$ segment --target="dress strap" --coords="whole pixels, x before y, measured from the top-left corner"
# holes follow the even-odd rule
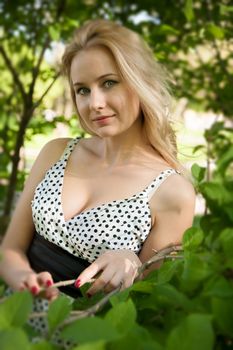
[[[66,161],[67,161],[75,146],[81,138],[82,137],[76,137],[78,138],[74,138],[69,141],[66,146],[60,159]]]
[[[151,183],[145,190],[147,194],[149,201],[153,195],[163,182],[171,175],[176,174],[180,174],[180,172],[172,168],[169,168],[169,169],[162,171]]]

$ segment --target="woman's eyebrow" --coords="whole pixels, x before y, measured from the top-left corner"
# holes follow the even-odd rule
[[[113,73],[108,73],[100,76],[96,79],[97,81],[107,77],[108,76],[117,76],[117,74]],[[76,82],[73,84],[74,86],[79,85],[85,85],[85,83],[81,82],[77,82],[79,81]]]

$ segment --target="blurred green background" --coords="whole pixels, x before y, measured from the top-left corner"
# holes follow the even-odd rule
[[[1,39],[0,46],[0,65],[1,75],[0,100],[0,232],[4,232],[14,206],[33,161],[44,144],[49,140],[56,137],[85,135],[78,124],[78,119],[74,112],[69,95],[69,87],[60,72],[60,61],[64,46],[71,37],[74,29],[87,20],[93,18],[104,18],[115,20],[140,33],[152,48],[156,59],[162,63],[170,73],[174,83],[172,88],[175,100],[174,111],[174,126],[177,132],[179,155],[180,159],[189,170],[194,163],[206,168],[206,181],[218,176],[214,173],[217,163],[224,175],[232,177],[233,148],[232,143],[233,86],[233,5],[230,1],[166,0],[109,1],[91,0],[82,1],[66,0],[42,1],[44,0],[16,1],[12,2],[0,0],[0,15],[1,19],[0,30]],[[201,195],[197,194],[196,215],[205,214],[205,203]]]

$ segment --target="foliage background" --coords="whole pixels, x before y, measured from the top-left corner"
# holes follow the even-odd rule
[[[17,0],[13,2],[0,0],[0,13],[1,19],[0,66],[2,81],[0,88],[0,173],[1,232],[4,232],[10,217],[15,193],[21,190],[28,170],[25,161],[25,145],[32,145],[36,135],[49,135],[61,124],[66,125],[71,134],[83,133],[76,123],[76,117],[70,110],[67,118],[68,92],[59,70],[59,56],[49,57],[50,53],[56,51],[56,47],[64,45],[71,36],[74,28],[91,18],[107,18],[119,21],[141,34],[154,50],[156,58],[167,67],[174,81],[174,96],[180,101],[184,101],[183,108],[215,113],[215,122],[205,133],[205,143],[194,148],[194,155],[198,152],[205,156],[205,166],[194,165],[192,169],[193,178],[197,190],[206,200],[206,210],[201,217],[195,218],[194,225],[184,236],[183,259],[165,262],[161,269],[142,282],[137,282],[130,290],[115,296],[99,315],[70,325],[65,333],[65,338],[74,339],[84,344],[79,349],[121,349],[134,347],[138,349],[222,349],[232,349],[233,300],[232,275],[233,260],[232,167],[233,152],[232,133],[233,91],[232,87],[233,57],[233,4],[227,0],[216,1],[212,0],[162,0],[126,1],[114,0],[110,1],[90,0],[83,1],[65,0]],[[49,313],[50,332],[45,340],[35,346],[30,341],[31,334],[25,325],[31,309],[31,295],[17,293],[0,304],[0,347],[5,350],[16,347],[20,349],[54,349],[50,342],[53,331],[68,315],[70,310],[65,299],[59,299],[57,307],[68,311],[54,318]],[[46,117],[45,109],[56,109],[56,115]],[[91,303],[84,298],[83,304],[87,307]],[[77,303],[70,308],[77,309],[81,306]],[[94,332],[90,343],[90,328]]]

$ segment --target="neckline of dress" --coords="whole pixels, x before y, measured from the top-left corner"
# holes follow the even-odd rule
[[[168,168],[168,169],[161,171],[143,190],[139,191],[132,195],[124,198],[122,199],[118,199],[99,204],[95,206],[89,208],[83,209],[80,213],[76,214],[69,219],[65,219],[65,216],[63,211],[62,200],[62,191],[64,180],[64,174],[65,170],[64,168],[63,173],[61,178],[60,189],[60,194],[59,192],[60,198],[60,204],[62,216],[65,223],[66,224],[78,218],[95,210],[102,210],[105,208],[104,207],[108,206],[112,207],[122,203],[123,202],[128,202],[136,198],[141,199],[145,198],[149,208],[149,203],[148,190],[152,185],[154,183],[158,180],[161,175],[165,175],[166,170],[172,170],[172,172],[176,170],[172,168]]]
[[[177,172],[174,168],[171,168],[171,167],[161,171],[143,190],[139,191],[132,195],[122,199],[118,199],[106,202],[107,203],[102,203],[93,207],[88,208],[84,209],[79,213],[74,215],[70,218],[69,219],[65,219],[62,202],[62,191],[64,182],[64,178],[66,167],[67,162],[75,146],[79,141],[82,138],[78,137],[71,140],[70,141],[67,145],[62,157],[61,158],[65,164],[64,163],[63,170],[60,182],[60,194],[59,192],[60,200],[60,204],[61,212],[63,220],[66,225],[71,222],[78,218],[95,210],[103,210],[102,208],[106,206],[116,206],[116,205],[126,201],[127,202],[131,201],[133,199],[138,198],[143,199],[141,198],[146,198],[147,205],[148,205],[150,211],[149,203],[148,192],[148,191],[151,186],[163,175],[168,171]]]

